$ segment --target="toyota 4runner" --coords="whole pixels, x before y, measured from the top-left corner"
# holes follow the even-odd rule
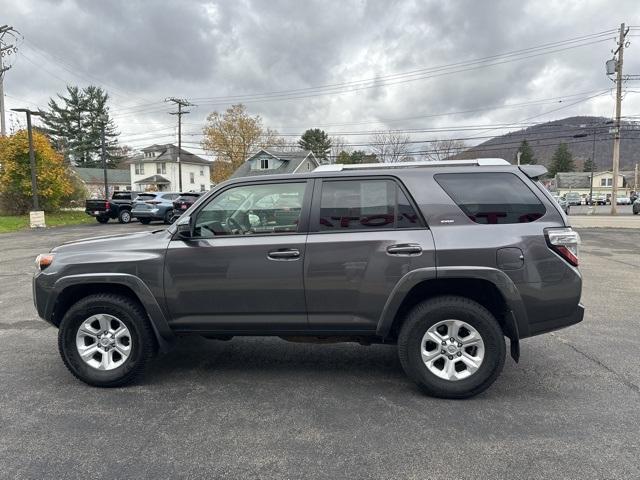
[[[34,300],[40,317],[57,327],[61,358],[74,376],[91,385],[106,387],[120,386],[137,378],[154,354],[167,351],[179,335],[198,335],[223,340],[234,336],[271,335],[294,341],[347,341],[397,344],[400,360],[408,376],[430,395],[452,398],[468,397],[487,389],[501,372],[506,354],[505,337],[509,339],[511,356],[518,362],[520,340],[580,322],[583,318],[578,253],[579,235],[571,229],[563,211],[537,179],[547,171],[540,165],[513,166],[498,158],[447,162],[322,166],[309,173],[232,179],[204,195],[168,229],[68,242],[39,257],[33,282]]]

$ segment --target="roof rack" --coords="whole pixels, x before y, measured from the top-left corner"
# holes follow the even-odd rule
[[[479,159],[459,160],[408,162],[386,163],[345,164],[339,164],[321,165],[314,170],[316,172],[336,172],[346,170],[375,169],[408,168],[465,166],[500,166],[511,165],[506,160],[498,158],[477,158]]]

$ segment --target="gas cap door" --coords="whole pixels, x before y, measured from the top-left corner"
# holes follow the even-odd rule
[[[521,269],[524,265],[524,256],[522,250],[518,248],[514,247],[508,247],[497,250],[497,265],[499,269],[506,270],[516,270]]]

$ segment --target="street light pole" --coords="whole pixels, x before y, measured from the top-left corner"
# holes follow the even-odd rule
[[[32,198],[33,207],[31,211],[40,211],[37,189],[37,182],[36,169],[35,154],[33,146],[31,115],[40,116],[40,112],[34,111],[23,108],[21,109],[12,109],[12,111],[26,113],[29,148],[29,154],[31,174]]]

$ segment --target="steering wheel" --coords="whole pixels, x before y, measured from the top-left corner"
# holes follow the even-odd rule
[[[231,217],[227,217],[226,224],[231,227],[235,230],[239,231],[239,233],[244,234],[245,230],[243,226],[235,219]]]

